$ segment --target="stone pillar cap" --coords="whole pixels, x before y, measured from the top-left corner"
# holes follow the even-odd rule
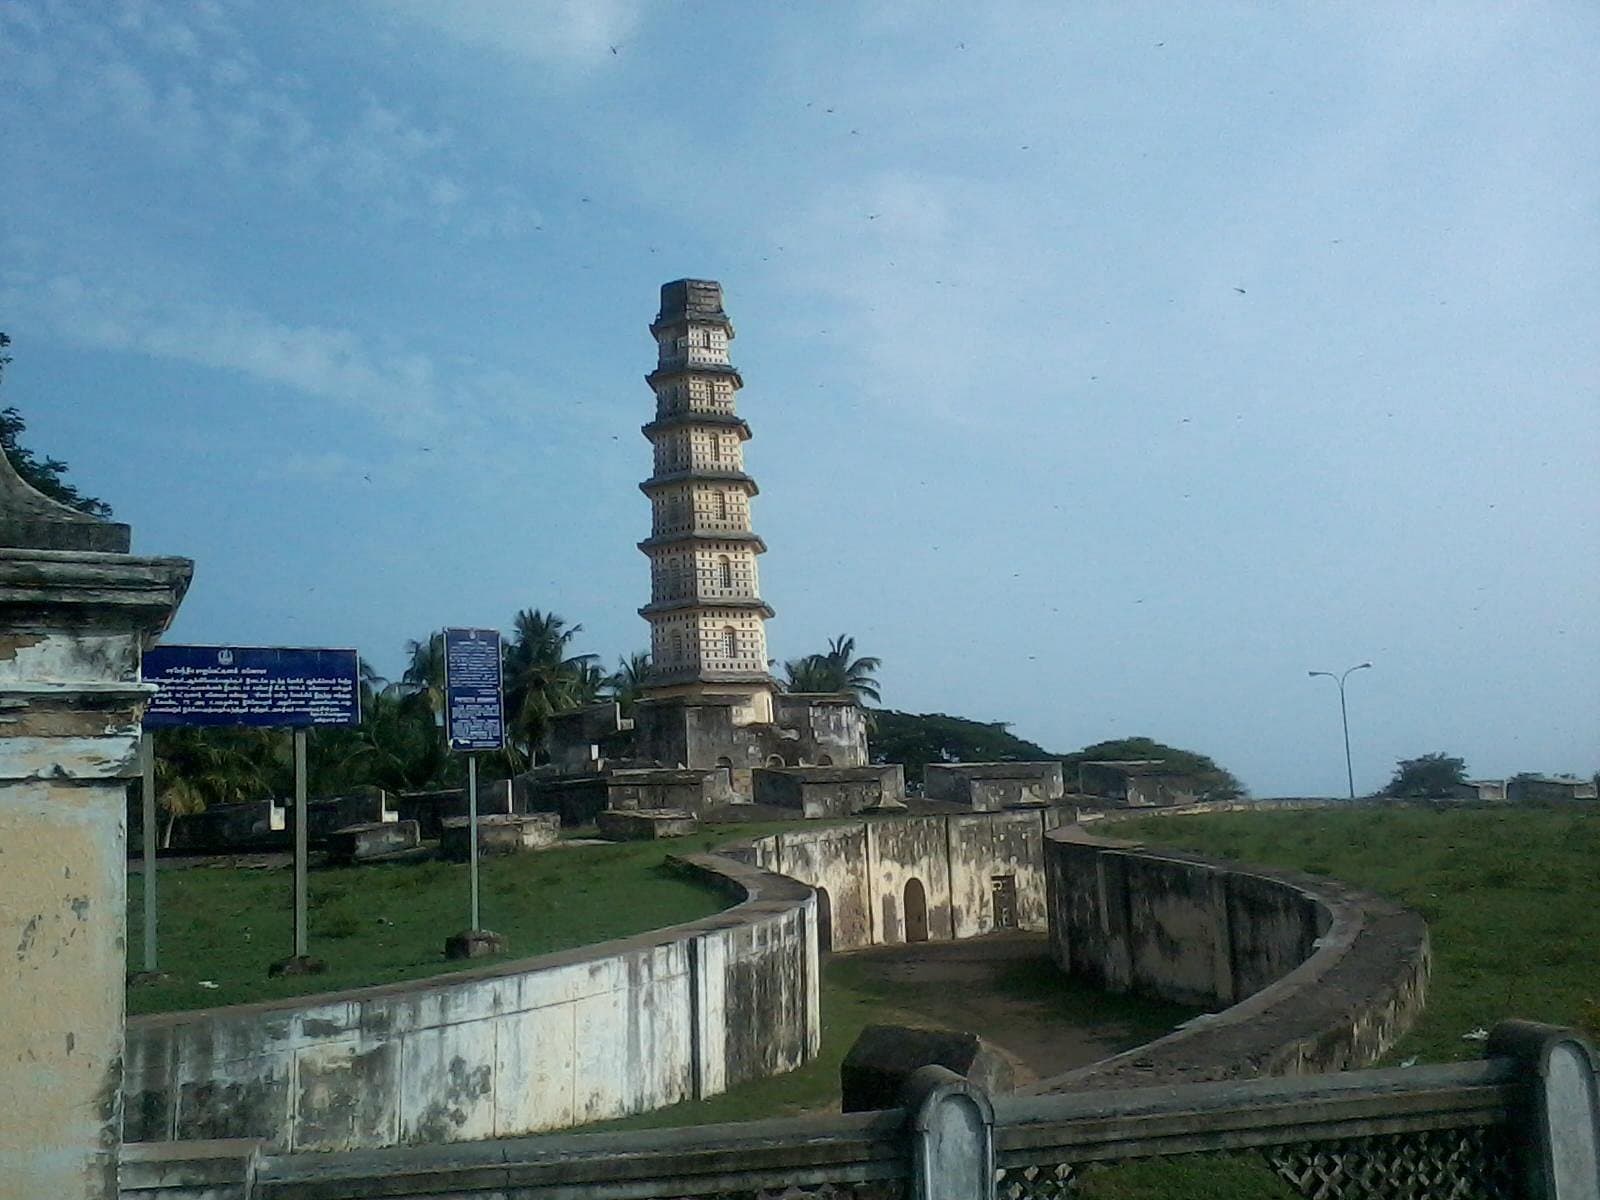
[[[0,548],[93,551],[126,554],[131,548],[131,531],[128,524],[104,520],[75,510],[42,494],[22,479],[4,453],[0,453]]]

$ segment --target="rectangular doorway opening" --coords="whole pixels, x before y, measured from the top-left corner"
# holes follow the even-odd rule
[[[1013,930],[1019,928],[1016,883],[1015,875],[1002,875],[991,877],[991,887],[993,914],[993,925],[996,930]]]

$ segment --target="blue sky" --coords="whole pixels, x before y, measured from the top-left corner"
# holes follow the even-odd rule
[[[1357,788],[1379,787],[1397,758],[1447,749],[1479,775],[1600,768],[1600,22],[1592,3],[1400,5],[505,3],[0,3],[0,321],[16,355],[0,398],[23,409],[32,446],[71,461],[74,479],[134,526],[136,551],[192,556],[197,573],[173,640],[356,646],[387,673],[400,670],[403,643],[445,623],[508,626],[518,607],[554,608],[608,661],[646,644],[646,502],[649,334],[660,282],[689,275],[724,281],[749,420],[772,654],[794,658],[844,631],[881,659],[887,704],[1002,721],[1054,750],[1139,733],[1211,753],[1263,795],[1343,790],[1336,691],[1305,672],[1374,661],[1349,684]]]

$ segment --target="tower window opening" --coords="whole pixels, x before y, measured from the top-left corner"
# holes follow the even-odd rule
[[[738,646],[738,635],[734,627],[730,626],[723,630],[724,653],[727,658],[732,659],[737,658]]]
[[[729,516],[729,507],[727,494],[723,492],[718,492],[716,497],[717,501],[716,505],[717,515],[719,519],[726,520]]]
[[[719,580],[722,588],[733,588],[733,572],[731,560],[726,556],[720,556],[718,562]]]

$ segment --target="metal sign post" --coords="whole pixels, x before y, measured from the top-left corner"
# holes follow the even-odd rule
[[[466,752],[468,772],[467,819],[470,924],[467,930],[448,939],[445,947],[448,958],[475,957],[498,952],[503,946],[503,938],[481,927],[479,874],[479,827],[477,793],[477,752],[501,750],[504,745],[503,687],[501,637],[499,631],[470,628],[448,628],[443,631],[446,673],[446,723],[448,744],[451,750]]]
[[[308,840],[307,732],[303,726],[293,730],[294,799],[295,809],[294,854],[294,959],[308,958],[307,908]]]
[[[467,756],[468,776],[469,863],[470,919],[469,929],[476,932],[481,929],[478,839],[477,766],[477,756],[471,753]]]
[[[159,976],[157,932],[157,875],[156,858],[158,821],[156,800],[154,735],[146,730],[141,737],[140,748],[142,807],[143,823],[142,836],[143,888],[143,956],[141,977]]]
[[[232,726],[293,729],[294,792],[293,956],[270,965],[269,975],[319,973],[325,965],[308,954],[308,730],[320,726],[352,726],[360,724],[359,656],[353,649],[163,645],[144,653],[142,679],[157,686],[144,719],[145,728]],[[154,790],[153,755],[145,751],[145,848],[146,858],[145,927],[147,965],[155,963]]]

